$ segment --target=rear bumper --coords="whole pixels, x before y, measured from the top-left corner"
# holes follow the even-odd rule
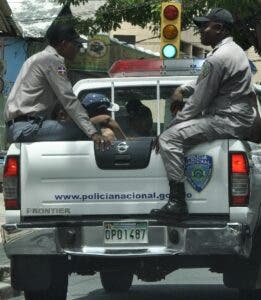
[[[245,227],[239,223],[226,223],[219,226],[189,227],[184,227],[161,225],[153,225],[149,224],[148,230],[149,242],[145,244],[117,244],[109,245],[104,243],[104,235],[103,226],[79,226],[81,225],[66,227],[49,227],[45,228],[41,227],[37,228],[23,227],[16,224],[6,224],[2,226],[2,237],[5,250],[8,257],[16,255],[69,255],[94,257],[141,257],[178,255],[234,255],[247,256],[244,243],[246,232]]]

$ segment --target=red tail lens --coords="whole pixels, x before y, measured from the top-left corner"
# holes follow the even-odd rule
[[[246,196],[233,196],[232,198],[232,202],[233,206],[244,206],[248,203],[247,202],[246,200],[247,200]]]
[[[231,169],[232,173],[248,173],[248,166],[246,158],[244,154],[243,153],[239,153],[237,154],[233,153],[231,157]]]
[[[8,156],[6,160],[4,172],[3,185],[3,189],[5,205],[6,210],[15,210],[20,209],[19,196],[19,158],[14,156]]]
[[[246,206],[248,205],[249,195],[249,167],[247,158],[245,153],[231,153],[230,156],[230,205],[233,206]]]
[[[18,161],[16,157],[8,157],[5,165],[4,176],[17,176],[18,174],[18,170],[19,166],[18,165]]]
[[[164,17],[169,20],[173,20],[177,19],[179,15],[179,11],[177,7],[173,5],[169,5],[167,6],[166,6],[163,12]]]
[[[17,199],[5,199],[5,209],[8,210],[15,210],[19,209],[19,205]]]

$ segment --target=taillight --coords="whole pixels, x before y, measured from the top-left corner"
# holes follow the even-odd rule
[[[246,206],[248,205],[249,195],[249,167],[247,158],[245,153],[241,152],[237,152],[233,153],[230,153],[230,206]]]
[[[14,156],[8,156],[5,163],[4,173],[3,184],[3,190],[5,205],[6,210],[15,210],[20,209],[19,196],[19,161],[18,157]]]

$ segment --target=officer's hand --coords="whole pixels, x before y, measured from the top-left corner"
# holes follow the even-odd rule
[[[153,140],[153,144],[152,148],[155,149],[156,154],[158,154],[160,149],[159,141],[159,137],[158,135],[154,141]]]
[[[91,136],[93,137],[91,137],[94,142],[96,148],[97,147],[100,151],[104,151],[109,149],[111,144],[111,142],[107,137],[102,135],[103,134],[97,133],[96,133]]]
[[[174,101],[171,103],[170,110],[173,116],[174,114],[174,117],[177,113],[177,112],[182,110],[185,104],[183,101]]]
[[[177,87],[173,92],[170,98],[172,102],[173,101],[183,101],[183,92],[181,87]]]
[[[182,89],[180,87],[176,88],[170,98],[171,103],[170,107],[171,113],[175,115],[180,109],[181,111],[184,106],[183,97]]]

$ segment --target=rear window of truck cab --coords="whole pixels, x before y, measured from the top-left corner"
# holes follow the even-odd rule
[[[111,88],[103,88],[87,90],[82,91],[79,96],[81,102],[88,93],[95,93],[102,94],[118,105],[119,110],[111,113],[112,116],[119,124],[128,138],[147,137],[153,137],[158,135],[165,130],[172,119],[172,116],[170,110],[170,103],[169,99],[174,89],[174,86],[160,86],[159,90],[156,86],[139,86],[129,87],[115,87],[112,94]]]

